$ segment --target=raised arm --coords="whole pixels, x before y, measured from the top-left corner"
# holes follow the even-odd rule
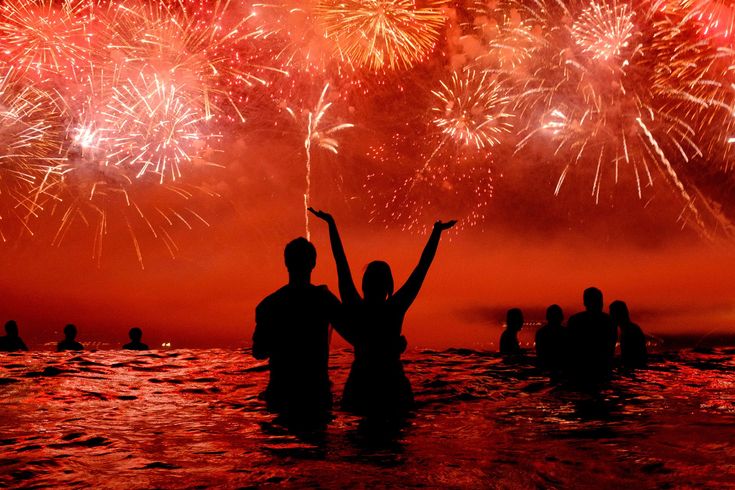
[[[442,231],[450,228],[456,224],[456,219],[448,222],[437,221],[434,225],[433,229],[422,253],[419,262],[405,283],[393,296],[393,300],[404,309],[408,309],[417,296],[436,253],[441,235]]]
[[[330,241],[332,251],[336,265],[338,276],[338,281],[340,296],[343,303],[349,305],[360,301],[361,298],[354,283],[344,248],[334,219],[330,214],[320,210],[309,208],[309,211],[328,224]]]

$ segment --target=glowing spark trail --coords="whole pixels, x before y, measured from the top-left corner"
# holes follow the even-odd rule
[[[304,143],[304,147],[306,158],[305,166],[306,170],[306,177],[305,175],[306,186],[304,196],[304,210],[306,237],[310,240],[309,211],[311,195],[312,145],[314,144],[334,154],[338,154],[339,142],[332,136],[338,132],[355,126],[350,123],[344,123],[338,124],[322,129],[321,125],[328,111],[332,105],[332,102],[326,102],[326,95],[330,84],[326,84],[323,89],[316,105],[314,109],[307,111],[306,118],[306,127]],[[298,118],[296,112],[290,108],[285,108],[295,121],[298,122]]]

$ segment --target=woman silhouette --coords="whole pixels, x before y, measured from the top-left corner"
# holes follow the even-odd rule
[[[421,256],[420,261],[403,286],[394,293],[394,283],[390,266],[384,261],[369,262],[362,279],[363,297],[357,291],[335,221],[329,213],[308,208],[313,214],[328,223],[331,246],[337,268],[340,297],[347,311],[348,329],[344,338],[353,346],[355,357],[345,386],[342,403],[343,409],[363,415],[387,415],[404,413],[413,406],[413,396],[410,383],[404,373],[400,357],[408,344],[401,333],[405,314],[417,296],[436,252],[442,231],[453,227],[457,220],[446,222],[437,221]]]

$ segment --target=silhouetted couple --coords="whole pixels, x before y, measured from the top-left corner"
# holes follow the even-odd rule
[[[326,212],[309,210],[328,224],[331,247],[337,267],[341,303],[326,287],[311,285],[311,273],[316,264],[316,249],[305,238],[297,238],[286,246],[284,255],[289,277],[288,284],[266,298],[256,307],[256,326],[253,338],[253,355],[258,359],[269,359],[270,380],[264,395],[269,408],[283,414],[290,423],[327,421],[332,404],[331,385],[328,374],[329,328],[330,323],[342,337],[353,346],[355,357],[344,391],[342,408],[358,414],[381,417],[391,417],[404,413],[413,405],[413,395],[400,358],[407,345],[402,329],[404,316],[418,294],[436,252],[442,231],[454,225],[454,221],[435,224],[418,264],[404,285],[395,292],[391,270],[387,262],[375,261],[368,264],[362,279],[362,296],[358,293],[334,219]]]

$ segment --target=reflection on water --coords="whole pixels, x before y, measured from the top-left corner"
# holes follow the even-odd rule
[[[264,367],[242,352],[219,350],[187,350],[143,353],[110,351],[64,354],[42,352],[0,355],[0,486],[188,487],[201,486],[383,487],[407,486],[469,488],[656,487],[735,486],[735,361],[731,351],[683,352],[655,357],[649,370],[615,380],[609,388],[597,394],[582,394],[550,384],[528,364],[506,364],[494,354],[455,349],[407,353],[405,363],[419,406],[416,415],[399,427],[383,428],[339,412],[325,433],[295,436],[276,424],[257,398],[268,377]],[[352,355],[344,350],[332,355],[331,368],[336,393],[341,392]]]

